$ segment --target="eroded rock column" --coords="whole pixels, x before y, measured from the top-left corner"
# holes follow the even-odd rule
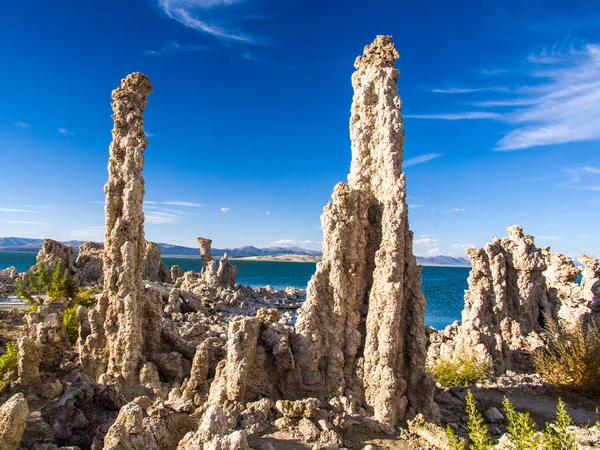
[[[483,248],[470,248],[465,251],[473,264],[468,280],[469,288],[465,293],[465,306],[462,313],[462,324],[458,327],[454,326],[441,334],[429,348],[429,363],[434,364],[440,359],[453,359],[473,355],[483,362],[492,363],[494,371],[498,376],[508,370],[530,370],[531,364],[527,349],[539,342],[538,333],[542,331],[544,324],[544,314],[553,318],[555,306],[549,300],[544,272],[547,268],[543,250],[537,248],[531,235],[524,233],[519,225],[506,228],[510,237],[502,239],[495,238]]]
[[[404,135],[400,100],[397,87],[399,72],[394,66],[399,55],[389,36],[379,36],[355,62],[356,71],[352,78],[354,93],[350,130],[352,142],[352,162],[347,184],[338,183],[321,219],[324,233],[323,258],[308,286],[307,301],[300,310],[294,340],[294,357],[300,370],[299,379],[288,383],[287,394],[298,397],[313,393],[327,397],[347,395],[358,406],[364,406],[375,419],[389,425],[394,425],[412,408],[433,418],[438,414],[433,399],[434,379],[425,374],[426,340],[424,325],[425,300],[421,290],[421,274],[412,251],[412,233],[409,229],[405,179],[402,170]]]
[[[104,259],[104,295],[109,299],[104,326],[106,334],[108,363],[107,374],[110,378],[120,380],[125,385],[138,382],[138,371],[144,359],[142,355],[143,340],[142,319],[144,287],[142,280],[142,264],[146,247],[142,206],[144,195],[144,180],[142,174],[144,166],[144,152],[148,144],[144,130],[143,114],[152,88],[148,77],[140,73],[132,73],[122,80],[121,86],[112,92],[114,128],[108,167],[109,177],[104,189],[106,196],[105,210],[106,224]]]

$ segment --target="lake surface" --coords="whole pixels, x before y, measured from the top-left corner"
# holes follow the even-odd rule
[[[427,303],[425,323],[440,330],[456,320],[460,320],[464,301],[464,290],[468,288],[467,279],[471,268],[455,267],[428,267],[423,267],[422,277],[423,281],[423,290]],[[305,289],[315,269],[317,264],[302,262],[250,261],[239,260],[230,262],[239,267],[238,282],[255,287],[269,285],[279,289],[289,286]],[[20,273],[26,271],[36,262],[36,253],[22,253],[0,252],[0,270],[14,265]],[[185,271],[191,270],[199,272],[201,268],[201,259],[187,258],[163,258],[167,266],[178,265]]]

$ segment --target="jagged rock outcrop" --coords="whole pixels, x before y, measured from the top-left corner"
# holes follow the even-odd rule
[[[153,332],[147,328],[157,325],[148,322],[147,309],[152,307],[151,303],[161,300],[145,291],[142,279],[143,261],[146,250],[146,242],[144,238],[144,216],[142,208],[144,196],[144,180],[142,174],[144,163],[144,152],[148,144],[144,130],[143,114],[152,88],[148,77],[140,73],[132,73],[122,80],[121,86],[112,92],[114,128],[108,167],[109,176],[105,188],[106,200],[105,207],[106,225],[104,259],[104,294],[108,302],[104,324],[107,347],[107,380],[118,381],[125,386],[133,387],[139,382],[139,370],[145,360],[144,351],[148,343],[145,339],[145,332]],[[162,316],[162,303],[159,307]]]
[[[142,267],[142,279],[149,281],[167,283],[171,282],[171,278],[169,270],[161,258],[161,252],[157,243],[151,242],[147,242]]]
[[[271,398],[277,391],[277,385],[280,375],[290,366],[282,367],[277,367],[275,358],[270,358],[268,354],[283,353],[282,349],[276,349],[273,342],[269,343],[262,337],[264,332],[268,332],[279,320],[281,316],[277,310],[260,309],[255,317],[235,317],[229,323],[226,358],[217,365],[215,377],[210,387],[208,402],[214,405],[224,405],[231,402],[243,403],[257,400],[263,397]],[[287,353],[291,356],[291,349],[287,346]]]
[[[327,205],[321,220],[324,233],[323,258],[308,286],[307,301],[300,309],[293,344],[299,374],[288,381],[287,395],[300,397],[310,393],[325,397],[346,396],[378,421],[392,426],[411,412],[417,411],[434,418],[438,415],[433,400],[434,380],[425,373],[426,343],[424,324],[425,300],[421,291],[421,274],[412,251],[412,233],[409,229],[405,179],[402,169],[404,134],[397,85],[399,71],[394,67],[399,55],[389,36],[379,36],[355,62],[356,71],[352,78],[354,93],[350,130],[352,142],[352,161],[348,184],[339,183],[334,189],[332,202]]]
[[[51,426],[56,442],[60,445],[75,445],[81,448],[89,448],[94,444],[94,448],[102,448],[100,444],[109,427],[114,421],[125,402],[121,395],[113,385],[96,384],[92,379],[82,374],[78,374],[73,378],[70,386],[58,400],[48,404],[41,409],[41,417]]]
[[[574,326],[582,322],[586,323],[592,320],[600,320],[600,295],[597,290],[600,285],[600,260],[581,255],[580,258],[583,268],[576,266],[572,259],[566,255],[552,252],[548,249],[543,249],[545,260],[547,264],[547,268],[544,274],[546,280],[550,302],[557,305],[557,318],[560,324],[570,327]],[[581,284],[576,282],[581,272],[582,274]]]
[[[22,336],[18,341],[17,367],[18,377],[19,375],[18,383],[21,388],[27,390],[33,388],[37,388],[40,384],[40,374],[39,370],[40,362],[40,352],[32,339],[27,336]]]
[[[222,287],[234,287],[237,279],[238,267],[230,263],[228,257],[227,253],[224,253],[223,257],[220,259],[217,274]]]
[[[171,279],[173,283],[176,283],[179,279],[179,278],[183,277],[184,273],[182,268],[178,265],[173,265],[171,268],[170,273]]]
[[[473,354],[481,361],[492,363],[495,373],[499,375],[508,370],[529,370],[532,366],[527,352],[540,342],[538,334],[543,330],[544,316],[554,317],[554,306],[549,300],[544,273],[546,266],[543,251],[535,246],[533,236],[524,233],[519,225],[507,227],[509,238],[501,239],[495,238],[483,248],[470,248],[465,250],[473,265],[468,280],[469,288],[465,293],[465,306],[462,313],[462,324],[452,326],[442,333],[432,335],[432,344],[429,348],[428,363],[433,364],[440,358],[446,359]]]
[[[216,405],[208,407],[198,428],[195,432],[191,432],[185,435],[178,445],[177,450],[250,450],[247,440],[247,434],[243,431],[231,431],[234,425],[224,412],[222,407]]]
[[[91,283],[103,284],[103,256],[104,248],[103,244],[94,242],[86,242],[79,247],[77,259],[75,265],[77,272],[77,277],[80,284]]]
[[[200,253],[202,264],[202,271],[204,271],[209,264],[214,260],[212,256],[211,249],[212,240],[207,238],[197,237],[197,241],[199,245],[200,249]]]
[[[73,275],[75,272],[74,250],[72,246],[65,245],[57,241],[50,239],[44,239],[43,244],[36,257],[37,263],[32,269],[35,271],[36,266],[43,262],[47,272],[52,273],[56,270],[56,265],[60,262],[62,269],[68,269],[69,275]]]
[[[15,295],[16,291],[16,283],[18,279],[18,270],[14,267],[9,267],[3,270],[0,270],[0,297],[5,297]]]
[[[26,427],[26,421],[29,414],[29,410],[26,399],[22,393],[18,393],[13,396],[0,407],[0,449],[5,450],[16,450],[20,448],[20,442]]]
[[[39,369],[42,371],[54,371],[60,364],[69,350],[70,346],[63,322],[64,312],[65,305],[60,302],[51,302],[46,305],[40,306],[37,312],[32,312],[26,316],[28,333],[28,343],[36,347],[39,356]],[[19,364],[23,367],[23,373],[29,373],[34,375],[35,369],[29,365],[38,359],[33,356],[22,353],[23,358]],[[22,349],[26,352],[26,347]]]

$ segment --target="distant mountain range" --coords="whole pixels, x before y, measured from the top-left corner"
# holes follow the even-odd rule
[[[212,256],[221,257],[226,252],[231,258],[236,258],[256,256],[292,255],[321,256],[323,252],[295,247],[279,247],[259,248],[252,246],[245,246],[240,248],[212,249]],[[35,239],[12,237],[0,238],[0,252],[20,252],[37,253],[43,244],[43,239]],[[417,263],[422,265],[463,266],[467,267],[470,266],[470,262],[467,258],[446,256],[441,255],[433,257],[424,257],[416,256]],[[199,248],[193,248],[162,243],[158,243],[163,257],[199,257]],[[85,242],[76,240],[62,242],[65,244],[73,246],[77,252],[79,246]]]

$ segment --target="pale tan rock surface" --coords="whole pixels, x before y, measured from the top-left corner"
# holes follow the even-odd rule
[[[40,362],[40,356],[38,347],[27,335],[18,339],[17,367],[18,377],[19,375],[18,383],[22,389],[26,389],[37,388],[40,383],[40,374],[39,370]]]
[[[20,446],[20,442],[26,426],[26,421],[29,414],[29,409],[23,393],[18,393],[13,396],[0,407],[0,449],[5,450],[17,450]]]
[[[104,248],[103,244],[94,242],[86,242],[79,247],[77,259],[75,265],[77,272],[77,277],[80,283],[84,283],[86,282],[103,284],[103,258]]]
[[[199,245],[202,264],[202,270],[204,271],[207,265],[214,260],[212,256],[211,250],[212,240],[207,238],[197,237],[197,241]]]
[[[389,36],[379,36],[355,62],[356,71],[352,78],[354,93],[350,130],[352,142],[352,161],[348,184],[339,183],[334,189],[332,202],[327,205],[321,220],[324,233],[323,258],[308,286],[307,300],[300,310],[296,327],[297,335],[293,338],[294,357],[300,370],[298,378],[289,380],[288,395],[301,397],[311,393],[326,397],[347,396],[358,406],[364,407],[376,420],[388,425],[394,425],[411,411],[421,412],[434,419],[438,414],[433,399],[434,380],[425,373],[426,343],[424,324],[425,300],[421,291],[421,274],[412,251],[412,233],[409,229],[405,179],[402,170],[404,135],[397,84],[399,72],[394,66],[399,56]]]
[[[43,262],[45,266],[45,270],[48,272],[53,273],[58,263],[60,263],[62,269],[68,269],[70,275],[73,275],[75,271],[74,250],[72,246],[65,245],[57,241],[50,239],[44,239],[43,244],[36,258],[38,266],[40,262]]]
[[[428,355],[429,363],[433,364],[440,358],[448,359],[463,355],[476,355],[479,360],[492,362],[495,373],[500,375],[508,370],[530,370],[532,365],[527,352],[535,342],[539,342],[539,334],[543,328],[545,314],[553,318],[553,307],[549,300],[544,274],[546,264],[543,251],[535,246],[533,236],[524,233],[519,225],[507,227],[509,238],[501,239],[495,238],[483,248],[469,248],[466,252],[472,263],[472,269],[468,280],[469,288],[465,293],[465,306],[462,313],[462,325],[454,325],[437,336],[433,336]]]
[[[142,278],[149,281],[167,283],[171,282],[171,277],[170,272],[161,258],[161,251],[157,243],[147,241],[145,253],[142,265]]]
[[[600,295],[597,290],[600,285],[600,261],[581,254],[579,258],[583,267],[576,266],[570,256],[552,252],[548,249],[544,249],[544,254],[547,264],[547,269],[544,273],[548,289],[548,293],[551,303],[556,304],[557,318],[560,324],[568,327],[572,327],[582,322],[587,323],[591,320],[600,321]],[[580,272],[582,276],[581,283],[576,283]]]
[[[217,274],[222,287],[234,287],[236,283],[237,275],[238,271],[238,267],[230,263],[226,252],[220,260]]]
[[[146,247],[144,236],[144,217],[142,206],[144,195],[144,180],[142,174],[144,163],[144,152],[148,144],[144,130],[144,111],[152,88],[148,77],[140,73],[132,73],[122,80],[121,86],[112,92],[114,128],[108,167],[109,177],[104,189],[106,196],[105,210],[106,224],[104,259],[104,294],[108,300],[104,326],[107,344],[107,374],[109,378],[131,386],[138,382],[139,369],[143,362],[144,336],[143,321],[145,305],[150,300],[144,298],[144,288],[142,280],[142,265]]]

